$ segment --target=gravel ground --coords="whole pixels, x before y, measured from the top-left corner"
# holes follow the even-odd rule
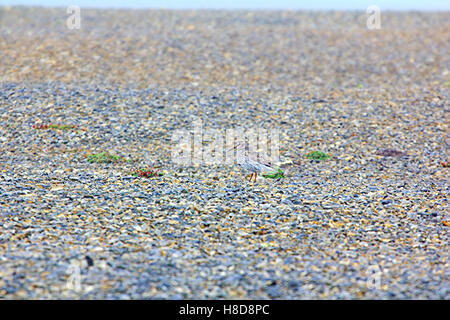
[[[0,14],[0,295],[3,299],[138,299],[142,298],[161,299],[450,299],[448,169],[441,163],[449,160],[449,91],[450,13],[383,13],[381,30],[367,30],[365,12],[233,12],[82,10],[81,30],[67,30],[65,9],[2,8]],[[277,181],[261,178],[254,183],[247,182],[237,166],[182,166],[171,162],[172,134],[179,129],[191,129],[194,119],[201,119],[205,129],[254,128],[275,128],[281,131],[281,160],[288,163],[285,178]],[[119,154],[137,162],[113,163],[88,163],[86,155],[104,151]],[[130,175],[132,169],[141,166],[159,169],[165,176],[145,179]],[[74,130],[36,129],[32,125],[54,123],[80,126]],[[306,159],[307,153],[319,150],[332,155],[326,162]]]

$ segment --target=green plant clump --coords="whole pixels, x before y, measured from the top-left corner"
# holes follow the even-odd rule
[[[87,158],[88,162],[93,163],[111,163],[126,162],[130,162],[130,160],[128,160],[123,157],[118,155],[114,155],[107,152],[100,152],[102,153],[92,154],[87,156]]]
[[[48,126],[50,127],[49,128],[62,130],[65,131],[73,129],[75,129],[78,127],[74,125],[62,125],[56,124],[52,124]]]
[[[320,151],[315,151],[306,155],[307,158],[312,160],[316,160],[323,161],[328,159],[332,157],[328,154]]]
[[[276,169],[278,170],[275,172],[271,172],[261,175],[265,178],[277,179],[278,180],[282,178],[285,178],[284,172],[280,169]]]

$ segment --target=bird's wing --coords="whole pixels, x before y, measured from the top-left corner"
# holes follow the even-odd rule
[[[275,171],[274,167],[272,162],[266,159],[258,159],[258,163],[261,165],[258,167],[264,167],[260,169],[264,172],[271,171]]]
[[[274,164],[271,160],[264,156],[260,154],[258,154],[258,158],[257,161],[263,165],[269,168],[269,170],[274,170],[273,168]]]

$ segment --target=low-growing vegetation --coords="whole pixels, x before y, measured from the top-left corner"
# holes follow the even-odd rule
[[[315,152],[311,152],[306,155],[307,158],[313,160],[323,161],[328,159],[332,157],[328,154],[321,151],[313,151]]]

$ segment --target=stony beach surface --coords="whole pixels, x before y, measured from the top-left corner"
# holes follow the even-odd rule
[[[0,299],[427,299],[450,299],[448,175],[449,146],[450,32],[450,13],[381,13],[381,30],[367,30],[365,12],[81,10],[81,29],[68,30],[66,9],[0,7]],[[260,178],[255,183],[246,181],[237,165],[182,166],[171,161],[172,135],[178,129],[191,130],[194,119],[202,120],[204,129],[260,128],[281,130],[281,160],[290,164],[285,167],[286,178],[275,180]],[[133,161],[90,163],[86,156],[107,151]],[[149,178],[132,176],[132,170],[141,167],[157,169],[165,175]],[[332,156],[324,161],[309,160],[306,154],[320,150]],[[67,125],[67,130],[35,126],[49,123]]]

